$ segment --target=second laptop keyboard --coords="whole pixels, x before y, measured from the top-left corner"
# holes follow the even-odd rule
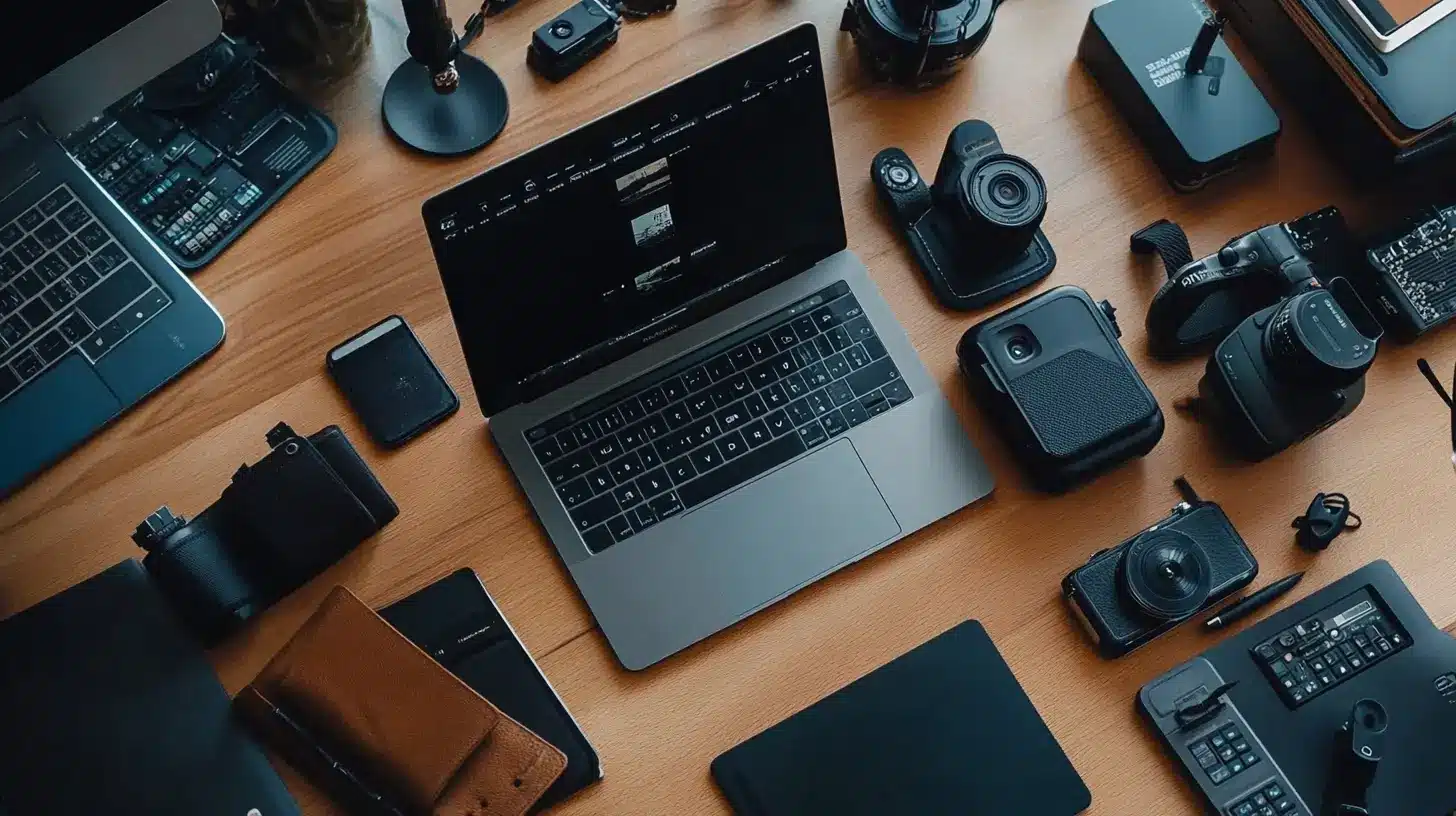
[[[692,353],[627,386],[529,430],[525,436],[590,550],[597,553],[666,519],[704,503],[905,402],[913,396],[847,284],[841,281],[767,318]]]

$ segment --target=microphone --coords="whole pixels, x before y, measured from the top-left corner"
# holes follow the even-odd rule
[[[467,20],[464,36],[457,36],[443,0],[401,0],[408,31],[406,45],[411,58],[394,71],[385,88],[382,111],[387,129],[404,144],[429,155],[456,156],[478,151],[497,137],[508,118],[509,107],[505,87],[496,73],[482,61],[463,50],[483,32],[488,5]]]

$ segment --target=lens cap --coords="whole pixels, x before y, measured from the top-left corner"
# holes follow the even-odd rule
[[[1047,205],[1047,189],[1041,174],[1026,160],[1010,154],[997,154],[986,158],[967,169],[961,179],[959,201],[976,235],[978,248],[984,248],[995,254],[1014,254],[1025,250],[1030,244],[1046,213]]]
[[[1119,573],[1124,592],[1144,613],[1157,619],[1171,621],[1186,618],[1202,608],[1211,593],[1212,569],[1208,557],[1200,545],[1188,535],[1177,530],[1162,529],[1147,532],[1130,544],[1121,561]]]
[[[1378,339],[1366,336],[1327,289],[1319,288],[1293,296],[1277,311],[1265,330],[1265,348],[1272,361],[1291,377],[1336,388],[1352,385],[1362,377],[1375,358]]]

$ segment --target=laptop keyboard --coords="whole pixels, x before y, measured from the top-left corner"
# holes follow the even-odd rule
[[[698,350],[607,395],[529,430],[526,437],[589,549],[595,554],[664,520],[696,507],[911,399],[912,394],[846,283],[839,282],[780,312]]]
[[[169,298],[64,183],[0,228],[0,400],[7,398],[78,346],[93,363],[171,303]]]

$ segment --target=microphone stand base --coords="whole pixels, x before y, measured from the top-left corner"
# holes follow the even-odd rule
[[[436,91],[430,69],[412,60],[402,64],[388,80],[383,94],[382,113],[386,127],[400,142],[422,153],[438,156],[460,156],[480,150],[496,138],[505,125],[509,114],[509,105],[505,87],[497,74],[480,59],[462,52],[455,60],[460,82],[454,92],[442,94]]]

